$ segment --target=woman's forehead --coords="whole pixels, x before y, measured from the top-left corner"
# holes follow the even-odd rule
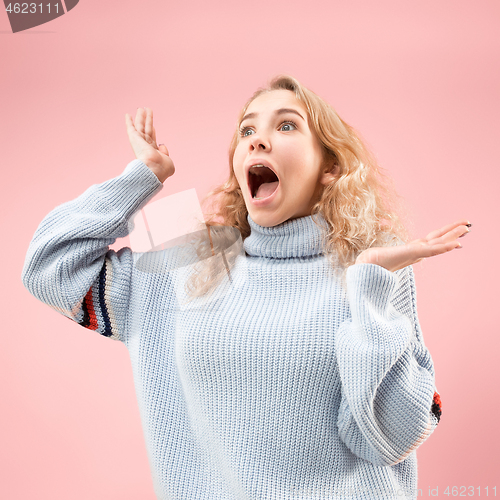
[[[307,112],[306,107],[296,98],[294,93],[291,91],[283,89],[278,89],[262,93],[251,102],[246,110],[245,114],[252,113],[262,113],[282,108],[294,108]]]

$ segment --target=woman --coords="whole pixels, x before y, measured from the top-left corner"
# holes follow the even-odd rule
[[[159,499],[252,499],[417,498],[416,449],[432,432],[440,419],[440,401],[434,385],[434,369],[418,323],[412,263],[461,247],[457,239],[469,231],[470,223],[464,219],[429,234],[426,238],[405,244],[399,219],[384,205],[384,191],[373,159],[356,134],[326,103],[291,77],[277,77],[266,90],[257,92],[243,108],[230,150],[230,173],[228,181],[210,194],[219,199],[208,227],[224,225],[237,228],[242,236],[245,251],[232,270],[232,286],[225,293],[195,307],[179,308],[171,273],[142,273],[130,248],[109,252],[108,245],[127,232],[127,222],[161,187],[176,170],[164,144],[157,146],[151,109],[138,109],[135,120],[126,114],[127,133],[136,157],[119,177],[88,189],[80,198],[56,208],[41,223],[30,246],[23,272],[24,285],[37,297],[84,326],[124,342],[130,354],[156,493]]]

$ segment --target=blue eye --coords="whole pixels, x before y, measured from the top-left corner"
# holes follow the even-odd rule
[[[248,127],[241,127],[239,131],[240,136],[246,137],[247,136],[252,134],[247,134],[247,132],[251,132],[253,133],[252,129],[251,129]]]
[[[290,129],[290,128],[283,131],[290,131],[296,129],[297,127],[295,123],[291,121],[287,121],[281,124],[280,129],[282,129],[285,127],[293,127],[293,129]]]

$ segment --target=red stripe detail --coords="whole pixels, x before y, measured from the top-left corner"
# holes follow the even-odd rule
[[[442,405],[440,395],[436,392],[435,391],[433,399],[434,403],[438,406],[440,410],[442,409]]]
[[[93,304],[92,288],[91,288],[84,298],[85,302],[89,316],[89,325],[87,328],[91,330],[97,330],[98,326],[97,318],[95,312]]]

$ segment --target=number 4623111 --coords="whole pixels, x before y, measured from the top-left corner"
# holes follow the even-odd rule
[[[478,486],[479,487],[468,486],[470,487],[462,486],[452,486],[454,487],[447,486],[443,493],[444,495],[456,497],[457,496],[463,497],[468,496],[481,496],[481,494],[486,497],[490,496],[495,498],[497,495],[496,486],[491,488]]]
[[[13,4],[9,4],[6,8],[7,13],[13,13],[17,14],[19,13],[23,13],[30,14],[28,13],[36,14],[34,13],[42,14],[44,7],[46,12],[50,14],[51,10],[51,3],[46,4],[26,3],[15,3]],[[58,13],[59,3],[54,3],[52,8],[55,8],[55,13]]]

